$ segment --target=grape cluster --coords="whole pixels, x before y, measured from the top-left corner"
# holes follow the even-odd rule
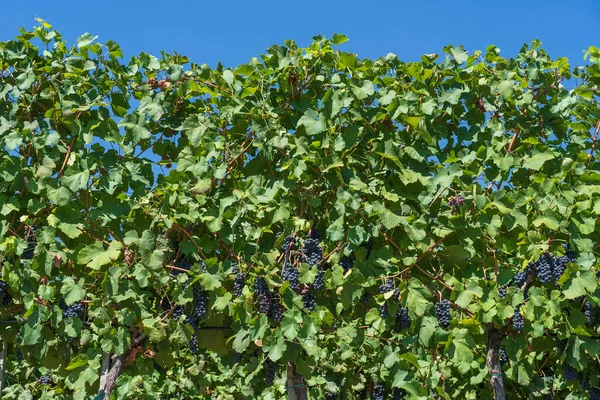
[[[372,391],[371,396],[373,400],[384,400],[386,396],[386,391],[384,385],[380,384],[375,384]]]
[[[587,326],[593,326],[595,323],[597,319],[598,308],[593,306],[590,302],[591,301],[585,301],[583,309],[585,315],[587,319]]]
[[[194,330],[198,328],[198,320],[195,316],[191,315],[186,315],[185,323],[188,324],[194,328]]]
[[[337,400],[338,398],[338,397],[337,393],[333,393],[333,392],[326,391],[325,396],[325,400]]]
[[[508,360],[507,354],[506,354],[505,350],[501,348],[500,350],[499,348],[499,359],[502,364],[506,363]]]
[[[60,299],[59,306],[63,313],[63,317],[66,319],[70,319],[74,317],[78,317],[79,319],[83,319],[83,314],[85,306],[82,302],[78,302],[74,303],[70,306],[68,306],[63,298]]]
[[[318,291],[323,290],[324,286],[324,273],[320,268],[313,282],[313,289]]]
[[[202,289],[200,285],[196,284],[193,288],[193,314],[196,319],[202,319],[206,315],[208,308],[209,292]]]
[[[259,295],[268,291],[268,287],[266,282],[263,277],[258,277],[255,279],[254,288],[254,293],[255,295]]]
[[[236,263],[233,263],[231,267],[231,273],[234,274],[238,274],[240,272],[239,267],[240,266]]]
[[[196,333],[195,332],[189,342],[189,348],[192,353],[197,353],[199,350],[199,346]]]
[[[293,244],[291,248],[290,247],[291,243],[292,245],[293,238],[291,235],[286,237],[285,237],[283,242],[280,248],[281,252],[283,253],[287,252],[288,248],[293,249]],[[281,232],[277,234],[277,237],[284,233],[282,232]]]
[[[276,370],[276,365],[274,362],[267,358],[265,362],[265,382],[267,386],[272,386],[274,382],[275,378]]]
[[[385,283],[379,286],[379,292],[382,294],[387,293],[393,290],[394,290],[394,283],[392,279],[387,279]]]
[[[498,294],[500,299],[504,299],[506,297],[507,293],[507,289],[508,289],[507,285],[502,285],[504,286],[498,286]]]
[[[530,262],[524,270],[518,272],[513,280],[514,285],[519,288],[523,286],[528,279],[533,273],[535,269],[535,263],[531,262]]]
[[[25,251],[24,251],[22,255],[22,259],[29,260],[33,258],[37,242],[36,237],[38,227],[35,225],[32,226],[26,226],[24,232],[24,237],[27,243],[27,247]]]
[[[48,385],[52,383],[52,381],[53,381],[51,376],[46,374],[41,376],[38,381],[40,385]]]
[[[404,399],[406,395],[406,391],[404,389],[396,388],[395,388],[393,392],[393,400],[402,400]]]
[[[343,268],[344,272],[345,273],[349,271],[353,266],[354,262],[354,259],[350,257],[346,256],[343,256],[340,261],[340,266]]]
[[[589,392],[589,400],[600,400],[600,389],[593,387]]]
[[[564,256],[560,256],[555,258],[554,263],[554,268],[553,273],[555,282],[556,282],[561,278],[565,271],[568,263],[575,261],[568,256],[566,255]]]
[[[311,312],[315,309],[316,305],[316,300],[317,298],[315,294],[311,291],[306,291],[308,292],[304,293],[302,297],[304,306],[309,312]]]
[[[186,272],[180,271],[182,270],[189,271],[192,265],[192,263],[182,256],[180,259],[175,262],[174,266],[180,269],[173,269],[172,272],[173,275],[176,276],[180,274]]]
[[[282,304],[278,301],[272,301],[270,307],[268,316],[275,322],[279,322],[283,319],[283,315],[284,309]]]
[[[236,363],[240,363],[243,359],[243,353],[235,352],[234,355],[234,360]]]
[[[464,204],[464,199],[463,197],[459,195],[460,196],[453,196],[449,197],[448,202],[449,207],[450,205],[450,211],[452,215],[455,215],[460,213],[461,206]]]
[[[389,316],[389,312],[387,303],[383,303],[379,308],[380,316],[383,319],[387,319]]]
[[[449,327],[451,319],[451,315],[450,310],[451,306],[450,302],[444,299],[443,301],[435,304],[435,315],[440,325],[444,328]]]
[[[395,317],[395,330],[396,332],[400,332],[401,330],[406,328],[410,328],[412,322],[411,317],[410,317],[408,312],[408,308],[405,308],[399,307]]]
[[[523,329],[524,327],[525,321],[523,316],[521,315],[520,310],[520,306],[517,306],[515,309],[512,321],[514,329],[519,331]]]
[[[242,295],[243,289],[245,285],[246,279],[246,277],[244,273],[239,272],[236,276],[234,282],[234,293],[235,297],[239,297]]]
[[[12,301],[12,297],[10,293],[8,291],[8,286],[6,282],[1,280],[0,281],[0,306],[6,306],[10,305]]]
[[[319,231],[312,227],[310,233],[304,241],[302,248],[302,252],[306,260],[310,267],[319,264],[322,259],[323,255],[323,251],[319,244],[320,240],[320,236]]]
[[[564,377],[566,381],[573,381],[577,379],[577,370],[571,366],[567,364],[564,364]]]
[[[297,293],[301,291],[301,288],[299,280],[299,273],[298,269],[291,264],[286,262],[284,265],[281,277],[283,281],[287,281],[290,282],[290,288]]]
[[[175,320],[179,320],[182,315],[183,317],[185,306],[181,305],[177,305],[173,311],[173,312],[171,315],[171,317]]]
[[[554,276],[554,260],[546,251],[540,258],[537,262],[535,267],[539,281],[543,284],[551,282]]]

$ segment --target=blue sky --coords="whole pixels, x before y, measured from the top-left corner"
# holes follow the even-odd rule
[[[301,2],[271,1],[245,1],[179,2],[123,0],[119,1],[81,2],[27,0],[3,3],[0,27],[0,41],[11,39],[22,25],[30,29],[36,23],[34,17],[40,17],[51,23],[71,42],[85,31],[99,36],[99,42],[114,40],[120,44],[127,57],[143,51],[159,56],[160,50],[173,51],[189,56],[193,62],[215,66],[219,60],[226,66],[236,66],[261,53],[271,44],[282,44],[285,39],[293,39],[304,47],[316,33],[331,36],[334,32],[346,34],[351,40],[340,48],[370,58],[393,52],[406,61],[417,60],[422,53],[440,52],[446,44],[464,45],[469,52],[494,44],[501,48],[504,56],[514,56],[523,43],[538,37],[552,57],[565,56],[570,58],[573,65],[583,64],[583,50],[592,45],[600,46],[600,0],[492,1],[444,1],[440,0],[418,1],[305,1]]]

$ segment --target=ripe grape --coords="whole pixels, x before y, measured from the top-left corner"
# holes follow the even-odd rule
[[[177,305],[173,311],[173,312],[171,315],[171,317],[175,320],[179,320],[180,318],[184,313],[184,308],[186,308],[182,305]]]
[[[176,276],[182,273],[187,273],[185,272],[180,270],[179,269],[185,270],[185,271],[189,271],[192,265],[192,263],[183,257],[181,258],[175,262],[174,266],[178,268],[180,268],[178,269],[173,269],[172,272],[173,275]]]
[[[260,295],[259,300],[259,311],[264,314],[269,314],[271,302],[268,293],[264,293]]]
[[[451,305],[445,298],[442,302],[438,302],[435,306],[435,315],[438,320],[439,324],[444,328],[449,327],[451,319],[451,315],[450,311]]]
[[[459,195],[460,196],[451,196],[448,200],[448,204],[451,208],[450,211],[452,215],[455,215],[460,213],[461,206],[464,204],[464,199],[463,197]]]
[[[564,376],[566,381],[573,381],[577,379],[577,370],[571,366],[567,364],[564,364]]]
[[[67,306],[66,302],[61,298],[59,305],[63,312],[63,317],[66,319],[70,319],[74,317],[78,317],[79,319],[83,319],[83,313],[85,306],[83,303],[79,302],[74,303],[70,306]]]
[[[387,279],[385,283],[379,286],[379,292],[382,294],[389,292],[393,290],[394,290],[394,283],[392,279]]]
[[[561,354],[563,353],[566,347],[567,343],[567,339],[560,339],[556,341],[557,349],[558,353]]]
[[[268,291],[268,287],[266,281],[261,277],[256,277],[254,287],[254,293],[255,295],[259,295]]]
[[[313,286],[312,286],[314,290],[319,290],[317,291],[323,290],[324,286],[324,272],[321,270],[319,270],[313,282]]]
[[[379,308],[380,316],[383,319],[387,319],[389,316],[388,306],[387,303],[383,303]]]
[[[507,354],[506,354],[505,350],[501,348],[500,350],[499,348],[499,359],[502,364],[507,362],[508,360]]]
[[[589,392],[589,400],[600,400],[600,389],[593,387]]]
[[[503,285],[498,287],[498,294],[500,299],[504,299],[506,297],[507,293],[507,285]]]
[[[231,271],[232,274],[238,274],[239,272],[239,265],[237,263],[233,263],[235,264],[232,264]]]
[[[192,353],[197,353],[199,350],[199,346],[196,333],[195,332],[189,342],[189,348]]]
[[[396,388],[395,388],[393,392],[393,400],[402,400],[404,399],[406,395],[406,391],[404,389]]]
[[[302,252],[306,260],[310,267],[319,264],[322,259],[323,255],[323,249],[319,246],[320,238],[319,232],[314,228],[312,228],[310,233],[303,243]]]
[[[208,308],[207,309],[209,296],[208,291],[202,290],[200,285],[196,284],[193,288],[193,305],[194,315],[197,319],[201,319],[206,315]]]
[[[585,301],[583,309],[584,311],[584,315],[586,316],[587,320],[587,326],[593,326],[597,320],[597,316],[598,308],[593,306],[589,301]]]
[[[27,248],[22,255],[22,259],[29,260],[33,258],[35,249],[37,244],[36,236],[37,230],[37,225],[31,226],[26,226],[24,232],[24,237],[27,243]]]
[[[554,262],[552,257],[548,253],[544,253],[540,258],[536,264],[535,268],[537,273],[537,277],[542,284],[551,282],[553,278],[553,266]]]
[[[291,289],[296,292],[300,292],[301,288],[299,280],[299,273],[298,269],[291,264],[286,262],[284,265],[281,277],[283,281],[289,281]]]
[[[234,285],[234,295],[235,297],[239,297],[242,295],[243,289],[245,285],[246,279],[246,277],[244,273],[238,273],[235,278]]]
[[[408,312],[408,308],[403,308],[399,307],[395,317],[395,331],[398,332],[406,328],[410,328],[412,322],[411,317],[410,317]]]
[[[378,384],[374,385],[373,390],[371,394],[372,399],[375,400],[384,400],[386,395],[385,387],[381,384]]]
[[[515,309],[512,322],[515,330],[522,330],[524,327],[525,320],[524,319],[520,312],[520,306],[517,306]]]
[[[293,247],[290,248],[290,244],[291,244],[293,239],[291,235],[286,237],[285,237],[283,242],[280,248],[282,253],[284,253],[289,249],[287,248],[293,249]],[[276,236],[278,237],[282,234],[284,233],[282,232],[281,232]]]
[[[345,273],[353,267],[354,259],[347,256],[343,256],[340,261],[340,266],[344,269],[344,273]]]
[[[316,296],[312,291],[308,291],[302,296],[304,307],[310,312],[311,312],[315,309],[316,305],[316,301],[317,297]]]
[[[52,383],[52,377],[49,375],[42,375],[38,380],[41,385],[48,385]]]
[[[276,371],[276,365],[274,362],[267,358],[265,361],[265,382],[267,386],[272,386],[274,382]]]
[[[234,359],[236,363],[240,363],[243,359],[243,353],[235,352],[234,355]]]
[[[198,320],[195,316],[191,315],[186,315],[185,323],[191,325],[194,329],[194,330],[198,328]]]
[[[1,280],[0,281],[0,306],[7,306],[11,304],[12,300],[12,296],[8,291],[8,287],[7,283]]]
[[[553,273],[555,282],[556,282],[561,278],[565,271],[567,267],[568,262],[571,262],[568,256],[560,256],[555,259],[554,264],[554,268]]]
[[[338,397],[337,393],[335,393],[327,391],[325,394],[325,400],[337,400],[338,398]]]
[[[284,309],[282,303],[281,305],[278,301],[276,302],[272,302],[270,307],[269,314],[268,316],[275,322],[279,322],[283,319],[283,315]]]

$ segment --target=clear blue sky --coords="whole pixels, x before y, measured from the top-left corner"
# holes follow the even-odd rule
[[[422,53],[440,52],[446,44],[463,44],[469,52],[494,44],[500,47],[504,56],[514,56],[523,43],[538,37],[552,57],[568,56],[574,65],[583,64],[582,51],[591,45],[600,46],[600,0],[570,0],[520,1],[508,0],[450,1],[446,0],[410,1],[284,1],[169,1],[105,0],[96,2],[22,0],[1,2],[0,42],[12,38],[21,26],[29,28],[36,24],[34,17],[40,17],[51,23],[72,43],[75,38],[86,31],[98,36],[101,43],[111,39],[119,43],[127,57],[143,51],[159,56],[160,50],[173,51],[189,56],[194,62],[215,66],[219,60],[226,66],[238,65],[261,53],[272,44],[281,44],[286,39],[293,39],[304,47],[316,33],[331,36],[334,32],[346,34],[351,40],[340,49],[357,53],[362,58],[372,58],[392,52],[407,61],[417,60]]]

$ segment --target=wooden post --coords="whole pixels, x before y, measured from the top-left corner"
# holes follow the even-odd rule
[[[307,389],[304,383],[304,379],[302,375],[298,374],[293,363],[288,362],[287,367],[287,388],[288,400],[307,400]]]
[[[501,365],[499,355],[500,343],[504,335],[502,332],[492,325],[490,325],[487,330],[488,339],[486,364],[490,374],[490,380],[494,393],[495,400],[505,400],[505,394],[502,375]]]

